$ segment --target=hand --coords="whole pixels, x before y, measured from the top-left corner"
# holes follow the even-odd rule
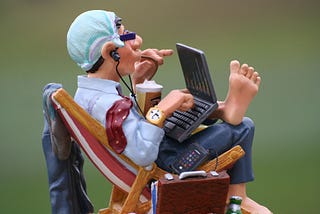
[[[143,51],[142,50],[141,56],[142,54],[142,58],[145,57],[151,58],[155,61],[156,61],[158,65],[162,65],[164,62],[164,57],[169,56],[171,56],[173,54],[173,50],[171,49],[160,49],[162,50],[154,49],[147,49]]]
[[[186,90],[173,90],[165,97],[159,102],[158,106],[164,113],[167,117],[169,116],[176,110],[186,111],[193,107],[194,103],[194,100],[192,95]]]
[[[158,66],[163,64],[164,62],[164,57],[169,56],[173,54],[173,50],[169,49],[164,49],[160,50],[156,49],[147,49],[143,51],[142,50],[141,60],[135,64],[135,72],[133,72],[132,77],[134,86],[136,84],[143,83],[145,79],[150,80],[155,74],[158,68]]]

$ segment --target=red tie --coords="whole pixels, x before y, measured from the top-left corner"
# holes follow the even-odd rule
[[[110,146],[119,154],[123,152],[127,144],[127,141],[122,128],[122,125],[124,121],[127,117],[133,104],[129,97],[123,97],[123,99],[116,101],[111,108],[107,111],[106,118],[106,132]]]

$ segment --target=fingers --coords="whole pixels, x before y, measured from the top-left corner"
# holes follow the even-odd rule
[[[186,111],[193,107],[194,105],[194,99],[192,94],[190,94],[190,93],[187,89],[183,89],[181,90],[177,90],[177,92],[175,92],[180,94],[180,98],[178,99],[178,103],[180,103],[177,107],[177,109],[182,111]]]
[[[157,70],[158,66],[152,61],[148,60],[145,60],[141,62],[135,64],[135,72],[133,73],[133,77],[138,79],[136,80],[139,80],[140,79],[144,81],[146,79],[150,80],[155,74]]]
[[[184,89],[180,89],[181,92],[185,93],[190,94],[190,91],[186,88]]]
[[[164,58],[165,56],[169,56],[173,54],[173,50],[169,49],[164,49],[160,50],[156,49],[147,49],[142,51],[141,56],[141,60],[135,64],[135,71],[133,75],[133,76],[135,83],[140,83],[140,82],[145,80],[146,79],[150,80],[155,74],[158,69],[158,65],[162,65],[164,62]]]
[[[160,49],[162,50],[154,49],[147,49],[143,51],[142,52],[142,56],[146,56],[151,58],[159,64],[157,65],[162,65],[164,62],[164,57],[169,56],[171,56],[173,54],[173,50],[171,49]]]
[[[190,94],[184,94],[184,101],[183,101],[178,109],[182,111],[186,111],[190,109],[194,106],[194,100],[192,95]]]
[[[180,90],[173,90],[159,102],[158,106],[163,112],[164,110],[165,115],[169,116],[170,115],[176,110],[186,111],[191,108],[192,108],[194,104],[194,100],[192,95],[189,93],[185,93]]]
[[[164,56],[170,56],[170,52],[166,50],[160,50],[160,51],[156,49],[153,49],[154,53],[153,51],[153,58],[157,61],[159,65],[162,65],[164,62]]]
[[[159,50],[159,55],[166,56],[171,56],[173,54],[173,50],[171,49],[161,49],[163,50]]]

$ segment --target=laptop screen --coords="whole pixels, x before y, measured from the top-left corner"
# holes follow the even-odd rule
[[[212,81],[206,60],[204,52],[200,50],[178,43],[176,45],[178,53],[186,84],[187,89],[195,96],[213,103],[216,103],[217,100]]]

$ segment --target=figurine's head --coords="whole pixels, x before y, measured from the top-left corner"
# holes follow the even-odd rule
[[[121,19],[117,17],[115,13],[101,10],[93,10],[82,13],[78,16],[73,22],[70,27],[67,34],[67,47],[69,54],[74,61],[85,71],[89,71],[95,64],[101,56],[101,50],[103,46],[106,42],[112,42],[115,47],[124,47],[124,42],[120,38],[118,31],[121,25]]]

